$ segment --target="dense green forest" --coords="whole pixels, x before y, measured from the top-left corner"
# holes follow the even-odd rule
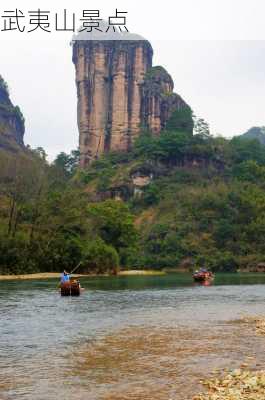
[[[79,152],[74,150],[68,155],[61,152],[52,164],[47,163],[44,149],[24,149],[0,150],[0,273],[26,273],[44,271],[58,271],[65,268],[71,270],[79,261],[83,261],[81,271],[95,273],[114,272],[119,268],[156,268],[192,268],[196,266],[206,266],[216,271],[229,271],[253,267],[265,259],[265,147],[257,140],[239,138],[227,139],[211,136],[207,124],[198,119],[194,135],[184,131],[165,131],[157,138],[144,131],[129,153],[110,153],[93,162],[86,170],[78,170]]]

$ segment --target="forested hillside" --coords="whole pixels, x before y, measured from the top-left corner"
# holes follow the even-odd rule
[[[95,161],[85,170],[79,170],[78,165],[79,152],[74,150],[70,155],[61,153],[51,165],[47,162],[44,150],[20,149],[16,151],[2,150],[0,154],[0,222],[0,273],[17,273],[71,269],[82,259],[82,272],[114,272],[119,268],[192,268],[198,265],[224,271],[254,267],[265,260],[265,244],[263,239],[265,231],[265,149],[257,140],[215,138],[210,135],[206,124],[199,120],[195,136],[183,131],[167,131],[156,137],[145,132],[138,138],[133,149],[127,153],[110,153]]]
[[[230,141],[223,138],[212,138],[206,129],[202,129],[200,133],[193,136],[180,132],[165,132],[159,137],[155,138],[147,134],[139,138],[134,149],[128,156],[118,155],[111,155],[95,162],[87,171],[81,173],[80,178],[86,185],[93,200],[109,197],[122,199],[128,206],[133,215],[139,238],[137,251],[130,255],[129,264],[133,266],[147,266],[152,268],[206,266],[216,270],[230,271],[240,268],[253,268],[260,262],[264,261],[264,244],[263,239],[265,215],[265,151],[258,141],[235,138]]]

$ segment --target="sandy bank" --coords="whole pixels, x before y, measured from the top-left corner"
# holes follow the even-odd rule
[[[149,276],[147,275],[156,276],[164,275],[167,274],[163,271],[145,270],[129,270],[125,271],[120,271],[118,274],[118,275],[123,276],[140,275],[144,275]]]
[[[61,273],[55,272],[50,272],[48,273],[36,273],[32,274],[12,275],[0,275],[0,281],[3,280],[30,280],[47,279],[54,278],[52,279],[58,278],[59,280]],[[71,276],[76,277],[80,277],[85,276],[87,275],[74,274]]]
[[[29,280],[50,279],[60,279],[60,277],[61,273],[55,272],[47,272],[43,273],[26,274],[16,275],[0,275],[0,281],[9,280]],[[154,276],[159,275],[165,275],[165,272],[161,271],[143,270],[129,270],[127,271],[122,271],[117,274],[120,276],[143,275],[151,276],[154,275]],[[72,274],[71,276],[76,278],[80,277],[91,277],[100,276],[100,275],[86,274]],[[101,275],[102,276],[108,276],[106,275]]]

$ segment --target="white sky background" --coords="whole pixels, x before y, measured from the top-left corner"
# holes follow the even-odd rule
[[[39,7],[43,10],[49,10],[53,14],[64,9],[78,13],[85,9],[100,9],[103,18],[112,15],[116,9],[128,12],[128,27],[130,31],[141,34],[151,41],[154,51],[154,65],[163,65],[171,75],[175,83],[175,90],[190,104],[196,115],[205,118],[210,124],[212,133],[229,137],[244,132],[253,125],[265,125],[265,2],[261,0],[197,0],[150,2],[126,0],[76,1],[74,5],[69,1],[53,2],[39,0],[19,1],[19,8],[24,11],[35,10]],[[76,121],[76,96],[74,68],[71,60],[70,33],[40,33],[24,34],[0,32],[1,59],[0,64],[0,72],[10,85],[12,101],[20,106],[26,118],[26,127],[25,142],[34,147],[43,146],[51,159],[62,150],[68,152],[78,145],[78,133]],[[2,0],[0,7],[0,12],[17,8],[18,2]]]

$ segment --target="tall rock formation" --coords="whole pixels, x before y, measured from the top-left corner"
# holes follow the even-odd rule
[[[73,42],[73,60],[76,70],[76,79],[78,102],[78,120],[81,167],[87,166],[89,162],[105,152],[121,150],[128,151],[141,130],[145,128],[158,135],[166,126],[175,111],[184,110],[190,110],[189,106],[177,95],[173,93],[173,82],[169,74],[161,67],[152,67],[152,61],[153,51],[150,43],[142,38],[135,40],[118,40],[78,40],[78,36]],[[192,120],[190,116],[190,123],[192,126]]]
[[[19,145],[23,146],[23,138],[25,129],[24,126],[24,118],[18,106],[14,106],[11,101],[9,97],[9,93],[7,85],[3,78],[2,78],[0,74],[0,139],[10,139],[14,141]]]

